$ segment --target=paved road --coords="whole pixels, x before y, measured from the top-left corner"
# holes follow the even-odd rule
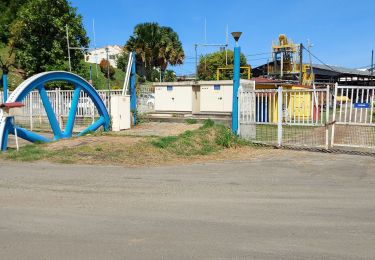
[[[282,155],[259,161],[216,163],[212,164],[141,169],[130,169],[117,167],[67,166],[42,163],[34,164],[22,164],[0,161],[0,259],[208,259],[375,259],[375,158],[355,156],[283,151]]]

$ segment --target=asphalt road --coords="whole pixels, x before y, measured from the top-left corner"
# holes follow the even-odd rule
[[[52,165],[45,163],[30,164],[0,161],[0,259],[375,259],[375,157],[354,156],[284,151],[277,156],[270,154],[270,159],[169,167],[134,169],[113,167]]]

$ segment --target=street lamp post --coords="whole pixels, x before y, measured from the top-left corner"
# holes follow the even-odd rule
[[[110,106],[111,99],[110,86],[109,69],[110,64],[109,63],[109,49],[107,46],[105,49],[106,53],[107,63],[107,80],[108,96],[108,110],[111,111],[111,104]]]
[[[240,48],[238,44],[238,41],[241,36],[242,32],[233,32],[231,33],[235,41],[234,54],[233,76],[233,87],[232,118],[232,132],[235,134],[239,133],[238,132],[238,125],[239,121],[238,114],[238,92],[240,85]]]

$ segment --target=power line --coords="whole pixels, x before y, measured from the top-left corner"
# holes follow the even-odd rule
[[[304,46],[302,44],[303,49],[304,49],[312,56],[317,60],[323,64],[323,65],[327,67],[334,72],[341,73],[330,66],[320,59],[309,50]]]
[[[268,55],[272,53],[273,52],[262,52],[264,53],[259,53],[244,55],[247,57],[255,56]]]

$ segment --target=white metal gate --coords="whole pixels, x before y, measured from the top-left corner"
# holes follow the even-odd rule
[[[370,148],[375,148],[375,113],[374,109],[375,103],[375,86],[338,86],[336,83],[335,88],[333,115],[333,122],[331,144],[333,147],[338,146]]]
[[[275,89],[256,90],[246,89],[240,89],[238,94],[239,102],[239,133],[241,137],[255,142],[282,146],[303,146],[328,148],[329,140],[328,124],[330,116],[330,98],[329,87],[322,89],[309,89],[305,88],[293,89],[285,89],[281,88]]]

